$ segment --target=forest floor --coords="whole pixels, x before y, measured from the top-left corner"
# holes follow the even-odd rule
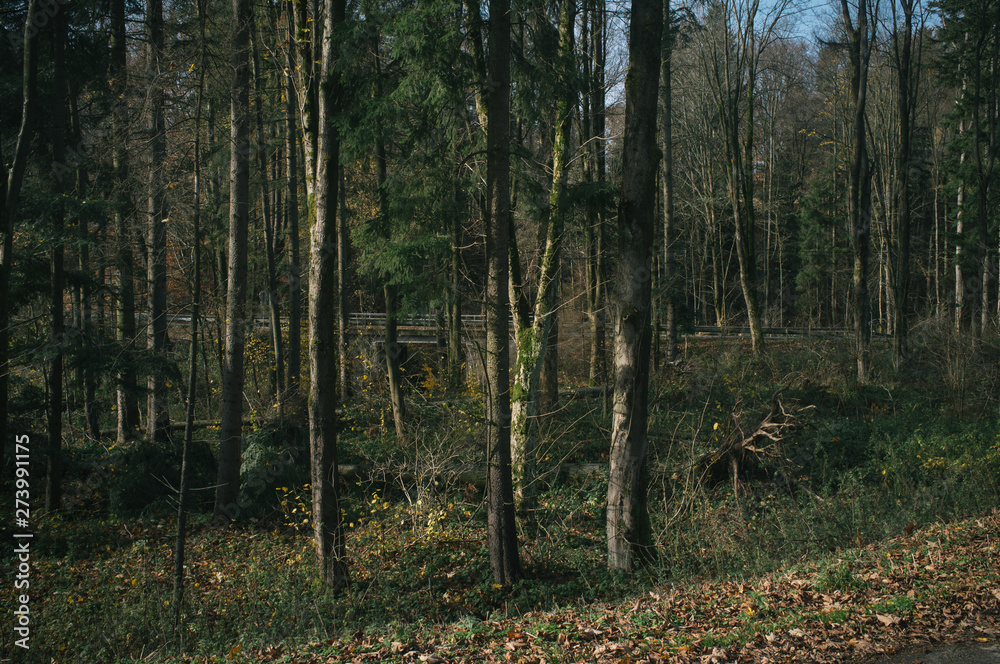
[[[249,652],[225,653],[226,660],[295,663],[399,661],[433,663],[515,662],[521,664],[568,662],[650,663],[665,662],[716,664],[731,662],[770,664],[780,662],[911,662],[915,659],[889,659],[887,655],[903,648],[910,655],[936,649],[953,657],[948,662],[973,661],[946,644],[995,645],[1000,643],[1000,514],[948,524],[933,524],[878,544],[843,552],[838,558],[821,563],[796,565],[746,582],[672,584],[619,602],[490,619],[471,627],[468,623],[433,626],[404,642],[362,630],[350,637],[312,643],[298,648],[275,646]]]

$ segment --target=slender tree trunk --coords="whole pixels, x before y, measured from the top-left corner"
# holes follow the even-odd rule
[[[275,248],[277,206],[271,206],[268,172],[268,164],[262,114],[264,99],[262,87],[264,77],[260,69],[258,53],[260,39],[255,28],[251,27],[253,34],[252,58],[254,87],[256,100],[255,107],[258,165],[261,181],[261,200],[265,241],[265,252],[268,289],[267,298],[273,350],[275,359],[275,398],[277,417],[283,417],[285,390],[284,348],[280,310],[278,299],[278,285]]]
[[[179,483],[172,600],[174,633],[179,643],[183,642],[180,633],[184,584],[185,547],[186,543],[186,520],[189,495],[190,471],[190,452],[193,442],[195,407],[197,384],[197,364],[199,321],[201,297],[201,275],[200,266],[201,244],[200,218],[201,210],[201,148],[200,135],[206,66],[206,10],[207,0],[198,0],[199,28],[200,28],[197,102],[195,112],[194,171],[193,175],[192,228],[193,241],[192,260],[193,279],[191,299],[191,316],[189,328],[190,341],[188,362],[189,370],[185,411],[185,427],[182,448],[181,469]]]
[[[606,274],[604,257],[605,237],[603,212],[588,212],[586,239],[588,250],[588,314],[591,336],[589,371],[589,381],[591,385],[606,385],[608,381],[605,324]],[[591,76],[589,82],[589,92],[591,125],[591,157],[596,182],[603,183],[606,178],[606,156],[604,139],[606,130],[605,94],[606,38],[607,19],[604,0],[593,0],[590,15],[591,63]],[[607,388],[605,394],[605,408],[607,405]]]
[[[540,420],[555,412],[558,406],[559,381],[558,377],[559,355],[559,313],[558,308],[554,308],[551,313],[551,319],[542,369],[539,382],[538,413]],[[558,286],[557,288],[556,302],[559,302]]]
[[[133,260],[132,253],[132,228],[135,220],[130,188],[128,151],[128,107],[125,97],[128,81],[127,74],[125,1],[111,0],[112,25],[110,83],[117,99],[112,117],[113,148],[114,212],[114,252],[116,300],[116,334],[118,343],[129,352],[124,353],[125,365],[118,373],[116,394],[117,402],[117,441],[119,445],[138,437],[140,421],[137,393],[137,377],[130,358],[134,353],[137,341]]]
[[[401,442],[405,441],[405,420],[406,416],[405,403],[402,391],[401,370],[401,362],[404,351],[403,347],[398,343],[397,326],[397,287],[387,284],[383,289],[386,308],[386,315],[384,331],[387,378],[394,425],[397,441]]]
[[[521,572],[516,536],[510,441],[509,330],[508,318],[510,308],[508,278],[510,206],[510,167],[511,21],[509,0],[489,0],[489,49],[485,99],[487,111],[486,232],[487,279],[485,298],[486,318],[486,385],[487,529],[491,568],[496,583],[509,586],[520,578]]]
[[[859,0],[856,27],[852,23],[847,0],[841,0],[842,14],[850,40],[850,57],[852,65],[851,95],[854,108],[853,130],[853,151],[850,174],[849,221],[854,258],[854,268],[852,281],[857,372],[857,379],[860,384],[867,384],[870,358],[871,316],[869,297],[869,264],[871,221],[871,175],[866,140],[866,99],[871,35],[869,30],[867,0]]]
[[[11,274],[13,265],[13,244],[14,222],[27,163],[30,145],[34,132],[35,103],[38,67],[37,54],[37,30],[33,24],[37,7],[37,0],[29,0],[23,34],[22,103],[21,123],[14,152],[9,171],[0,153],[0,172],[3,178],[0,182],[0,232],[3,236],[0,246],[0,443],[5,463],[12,458],[13,448],[8,442],[10,350],[10,316],[11,312],[10,293]]]
[[[559,284],[560,259],[565,213],[563,206],[567,181],[572,113],[575,103],[571,81],[575,68],[573,62],[573,35],[575,8],[574,0],[562,0],[560,7],[559,32],[559,67],[560,91],[556,104],[556,129],[553,147],[553,176],[549,199],[549,211],[531,328],[527,327],[528,320],[518,320],[516,337],[517,347],[514,381],[511,398],[512,405],[511,438],[513,479],[516,503],[521,510],[532,509],[535,491],[535,467],[542,372],[548,355],[551,331],[556,315],[556,302]],[[524,286],[511,280],[517,299],[524,297],[519,291]],[[511,269],[518,259],[516,247],[511,255]]]
[[[461,271],[462,217],[455,213],[452,224],[450,281],[448,296],[448,378],[450,387],[458,387],[462,382],[462,368],[464,360],[462,350],[462,308],[460,283]],[[456,186],[456,198],[458,192]]]
[[[296,125],[296,95],[292,73],[295,69],[294,29],[290,13],[285,16],[288,23],[288,45],[286,52],[285,94],[286,98],[285,137],[286,180],[287,194],[285,199],[288,243],[289,281],[289,321],[287,375],[286,385],[289,391],[297,393],[301,370],[301,276],[299,242],[298,189],[298,145]],[[289,13],[293,1],[289,0]]]
[[[350,397],[350,363],[348,333],[348,326],[350,313],[349,298],[351,283],[349,268],[350,254],[350,241],[349,236],[345,170],[343,166],[339,167],[337,231],[337,292],[338,296],[337,317],[338,343],[338,378],[339,396],[342,402],[346,403]]]
[[[319,31],[317,23],[322,19],[315,11],[310,19],[306,0],[290,0],[290,6],[294,22],[295,40],[297,55],[295,70],[298,83],[296,90],[296,96],[299,106],[299,115],[302,125],[302,141],[309,223],[314,221],[314,197],[317,134],[319,128],[317,119],[318,105],[316,80],[317,76],[313,45]]]
[[[60,12],[55,18],[53,83],[54,87],[52,157],[53,195],[57,202],[52,212],[53,247],[51,251],[50,318],[50,349],[51,357],[48,374],[49,386],[48,434],[49,438],[45,492],[45,512],[58,511],[61,507],[62,485],[62,418],[64,405],[63,382],[65,330],[64,311],[64,243],[65,210],[62,199],[65,194],[67,115],[68,90],[66,80],[66,52],[67,29],[65,12]]]
[[[653,232],[657,164],[652,146],[656,140],[657,83],[660,66],[663,9],[661,0],[633,0],[629,33],[629,64],[625,84],[626,100],[623,153],[623,181],[618,214],[619,236],[619,262],[615,280],[615,382],[606,526],[609,569],[629,572],[654,556],[647,502],[647,443],[649,359],[652,321],[650,277],[652,262]]]
[[[148,34],[147,53],[148,83],[151,87],[148,124],[150,153],[147,212],[148,253],[147,272],[150,323],[148,329],[147,345],[157,359],[165,363],[167,359],[166,276],[166,209],[163,171],[166,160],[166,135],[164,113],[163,79],[161,69],[164,45],[162,0],[147,0],[146,13]],[[151,440],[165,440],[169,431],[168,392],[163,368],[155,367],[148,377],[147,437]]]
[[[87,358],[91,352],[94,335],[91,260],[91,239],[87,215],[80,215],[77,220],[79,245],[78,254],[78,267],[81,278],[75,289],[74,296],[74,305],[76,309],[77,346],[77,377],[83,400],[84,432],[86,437],[92,440],[100,439],[99,418],[96,392],[97,388],[97,377]],[[71,86],[70,103],[74,139],[80,150],[83,150],[79,108],[77,101],[79,94],[79,86]],[[83,197],[88,196],[89,176],[85,159],[78,158],[76,171],[78,196]]]
[[[907,352],[908,318],[908,298],[910,271],[910,247],[911,205],[909,175],[911,156],[912,132],[911,128],[912,106],[919,77],[911,75],[912,61],[913,0],[900,0],[903,11],[903,27],[895,26],[893,43],[895,50],[897,81],[897,101],[899,121],[898,187],[897,244],[896,263],[894,273],[894,284],[893,359],[896,366],[901,367]],[[904,31],[900,41],[900,28]],[[895,2],[892,6],[895,15]]]
[[[384,346],[389,394],[397,440],[401,442],[405,439],[405,404],[402,391],[400,364],[404,350],[398,342],[397,333],[397,287],[390,283],[390,275],[384,274],[385,285],[383,289],[385,304]],[[387,245],[392,242],[388,212],[388,201],[386,189],[387,161],[384,140],[379,136],[376,140],[375,152],[376,172],[379,206],[379,213],[384,233],[383,240]],[[376,58],[380,57],[376,46]]]
[[[672,126],[672,56],[674,40],[672,24],[670,0],[664,0],[658,106],[659,120],[659,138],[661,153],[661,170],[660,177],[663,211],[663,260],[662,264],[663,288],[665,293],[666,361],[673,362],[677,356],[677,332],[676,309],[677,303],[673,244],[675,239],[674,222],[673,153]]]
[[[345,21],[345,0],[325,0],[325,27],[321,50],[323,75],[320,85],[314,195],[315,218],[313,223],[309,283],[309,354],[310,376],[309,422],[311,463],[313,528],[319,574],[325,586],[338,591],[349,583],[342,522],[338,499],[336,389],[335,377],[337,353],[334,319],[336,286],[338,171],[340,145],[333,118],[339,107],[341,85],[336,67],[338,56],[334,35],[335,28]]]
[[[241,515],[238,503],[240,483],[244,356],[246,327],[247,251],[249,222],[250,108],[250,45],[249,35],[253,18],[252,6],[249,0],[233,0],[232,39],[232,64],[233,76],[231,92],[230,189],[229,233],[225,344],[222,384],[222,403],[218,476],[214,514],[216,518],[236,519]]]

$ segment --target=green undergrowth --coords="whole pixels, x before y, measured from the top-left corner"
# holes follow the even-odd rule
[[[649,506],[657,555],[651,567],[629,578],[606,570],[604,519],[607,469],[580,476],[547,476],[535,509],[518,523],[524,579],[511,589],[494,586],[489,568],[482,487],[440,472],[450,466],[475,463],[481,454],[481,398],[472,387],[411,400],[412,437],[397,443],[385,402],[377,392],[341,411],[340,461],[381,469],[382,474],[354,479],[342,495],[352,585],[338,598],[321,588],[313,568],[305,429],[299,420],[259,423],[246,440],[244,493],[250,501],[239,523],[223,528],[209,524],[206,501],[197,501],[189,538],[182,631],[175,635],[171,623],[174,520],[169,465],[175,451],[126,451],[136,462],[102,470],[114,456],[95,446],[68,448],[68,467],[92,469],[71,488],[79,507],[38,521],[32,561],[33,656],[40,662],[162,660],[179,648],[192,655],[215,655],[239,646],[246,652],[281,644],[331,641],[362,631],[405,644],[440,625],[452,625],[454,639],[476,639],[485,622],[540,612],[588,612],[587,605],[626,602],[676,584],[750,581],[820,560],[810,582],[821,591],[863,592],[871,580],[859,569],[857,550],[928,525],[987,513],[996,508],[1000,473],[1000,422],[989,410],[989,378],[970,375],[962,394],[945,387],[932,393],[884,366],[871,386],[852,385],[848,352],[836,341],[819,350],[815,342],[799,341],[758,360],[733,344],[691,348],[685,365],[662,370],[651,378]],[[737,420],[747,427],[767,413],[776,397],[797,416],[779,444],[781,472],[747,473],[738,481],[701,482],[697,461],[717,447]],[[558,411],[543,421],[538,463],[543,470],[562,462],[606,464],[611,417],[598,394],[561,401]],[[747,633],[796,623],[786,614],[772,614],[763,595],[749,606]],[[914,597],[900,596],[873,611],[904,614]],[[712,637],[719,648],[741,641],[741,625]],[[153,462],[160,463],[154,496],[143,496]],[[113,493],[135,489],[129,509],[121,509]],[[207,472],[195,486],[209,499],[213,472]],[[406,480],[392,474],[401,467],[417,471]],[[698,616],[678,615],[668,619],[682,625]],[[824,612],[826,622],[843,618]]]

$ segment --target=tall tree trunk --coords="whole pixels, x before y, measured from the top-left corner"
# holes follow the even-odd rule
[[[350,397],[350,361],[348,340],[350,277],[349,267],[350,255],[350,244],[347,211],[346,184],[346,172],[343,166],[339,166],[337,221],[337,291],[338,371],[338,382],[339,396],[342,402],[346,403]]]
[[[50,328],[51,359],[48,373],[49,387],[48,433],[49,437],[45,491],[45,512],[60,510],[62,487],[62,418],[64,402],[63,397],[63,358],[65,337],[64,306],[64,243],[65,209],[62,200],[65,193],[67,116],[68,91],[66,80],[66,54],[67,28],[65,12],[60,12],[55,18],[53,83],[54,89],[52,157],[53,195],[57,202],[52,212],[53,245],[51,252]]]
[[[77,218],[79,247],[78,252],[78,265],[80,280],[75,289],[74,302],[79,317],[76,322],[78,334],[77,339],[77,373],[79,385],[82,389],[84,424],[84,433],[91,441],[100,439],[99,416],[96,393],[97,385],[97,377],[87,358],[91,349],[94,334],[91,262],[90,258],[91,240],[89,226],[86,215],[81,215]],[[77,101],[79,96],[79,86],[71,86],[70,103],[74,140],[81,151],[83,147],[79,108]],[[77,181],[76,186],[79,198],[86,197],[89,185],[89,175],[85,160],[80,158],[76,166]]]
[[[650,277],[651,273],[657,163],[650,145],[655,145],[657,92],[664,9],[660,0],[633,0],[629,33],[629,63],[625,85],[626,102],[623,147],[623,181],[618,214],[619,238],[619,261],[615,279],[615,381],[606,526],[609,569],[629,572],[654,556],[647,502],[647,443],[649,367],[652,317]]]
[[[255,107],[258,165],[261,181],[261,200],[265,241],[265,254],[268,289],[267,300],[275,365],[275,400],[277,416],[283,418],[285,393],[284,354],[280,309],[278,299],[278,284],[275,251],[275,243],[277,206],[271,206],[265,134],[262,115],[263,111],[264,95],[262,87],[264,77],[260,69],[258,51],[260,38],[255,28],[251,27],[253,34],[252,58],[254,87],[256,100]]]
[[[677,355],[676,309],[677,305],[673,243],[675,239],[674,222],[673,151],[672,128],[672,56],[674,40],[670,0],[664,0],[659,80],[659,98],[658,102],[659,124],[659,137],[661,153],[661,170],[660,177],[663,212],[663,261],[662,266],[663,282],[662,286],[665,293],[665,311],[666,343],[665,354],[667,362],[673,362]]]
[[[299,115],[302,126],[302,141],[309,223],[314,221],[315,215],[313,190],[316,182],[316,153],[317,133],[319,129],[317,117],[318,113],[316,58],[313,49],[319,26],[320,16],[315,14],[311,18],[307,10],[307,0],[289,0],[294,22],[295,38],[297,56],[295,69],[297,80],[296,96],[299,106]]]
[[[296,125],[296,95],[293,76],[295,69],[294,27],[292,22],[291,11],[292,0],[289,0],[286,17],[288,32],[288,42],[286,50],[286,65],[285,88],[286,103],[285,110],[285,146],[287,195],[285,199],[288,245],[289,283],[289,321],[287,375],[286,385],[289,391],[297,392],[301,371],[301,276],[299,242],[298,189],[298,145]]]
[[[163,79],[161,69],[164,45],[162,0],[147,0],[146,13],[148,35],[147,52],[148,83],[151,87],[148,124],[150,153],[147,212],[148,253],[147,270],[149,310],[148,346],[158,361],[166,363],[167,359],[166,211],[163,170],[166,159],[166,135],[164,113]],[[148,379],[147,437],[151,440],[167,439],[169,429],[168,390],[163,369],[155,366]]]
[[[383,274],[385,285],[383,289],[385,304],[384,346],[388,387],[393,418],[397,440],[401,442],[405,439],[405,404],[402,392],[401,375],[401,362],[403,350],[397,339],[397,287],[390,283],[391,275]],[[388,219],[388,201],[386,188],[387,162],[384,141],[380,135],[376,140],[375,151],[376,173],[380,222],[382,226],[384,243],[388,244],[392,242],[390,223]],[[380,57],[376,46],[376,58]]]
[[[587,251],[587,313],[591,338],[588,379],[591,385],[607,385],[607,358],[605,346],[605,305],[606,283],[604,256],[604,214],[588,208],[585,235]],[[606,114],[605,107],[606,23],[605,0],[590,0],[589,30],[590,42],[589,112],[590,118],[590,162],[594,181],[602,184],[605,180],[605,136]]]
[[[398,341],[397,326],[397,309],[398,289],[395,285],[386,284],[383,289],[386,312],[384,331],[387,378],[394,425],[397,441],[401,442],[405,441],[405,424],[406,414],[405,403],[402,391],[401,365],[404,349]]]
[[[895,2],[892,3],[894,22],[893,44],[896,63],[897,83],[897,108],[899,116],[899,148],[897,172],[898,182],[898,207],[896,237],[896,256],[894,278],[893,360],[897,368],[901,366],[907,352],[908,318],[908,308],[907,304],[910,274],[910,246],[911,206],[909,176],[912,140],[912,116],[919,76],[913,76],[912,37],[914,0],[899,0],[904,14],[902,28],[895,22]],[[904,32],[900,41],[900,29]]]
[[[230,118],[231,129],[230,150],[230,201],[225,346],[222,386],[222,403],[218,476],[214,517],[234,519],[240,516],[238,501],[240,481],[242,417],[246,320],[247,252],[249,220],[250,110],[250,51],[249,34],[254,16],[250,0],[233,0],[232,39],[232,79]]]
[[[3,178],[0,182],[0,231],[3,235],[0,245],[0,447],[3,451],[4,468],[13,453],[13,447],[7,442],[9,406],[10,342],[10,317],[11,313],[10,292],[11,275],[13,264],[13,244],[14,222],[34,130],[35,103],[38,67],[37,54],[37,29],[33,26],[38,0],[29,0],[23,34],[22,105],[21,123],[10,169],[0,153],[0,172]]]
[[[184,584],[187,506],[189,497],[190,469],[190,452],[193,442],[194,421],[197,386],[197,364],[199,321],[201,297],[201,272],[200,267],[201,245],[200,217],[201,211],[201,147],[200,136],[206,66],[206,12],[207,0],[198,0],[199,40],[198,88],[195,115],[195,125],[192,215],[192,246],[193,280],[191,298],[191,316],[189,328],[190,341],[188,362],[189,371],[185,409],[185,426],[182,447],[181,469],[179,482],[172,601],[174,634],[181,644],[180,633]]]
[[[560,259],[565,213],[563,209],[568,171],[567,164],[571,134],[571,122],[575,101],[571,82],[575,71],[573,60],[573,37],[575,6],[574,0],[562,0],[560,7],[559,32],[559,93],[556,101],[555,134],[553,146],[553,176],[549,199],[548,217],[531,328],[527,327],[528,321],[518,318],[516,333],[517,352],[512,397],[511,441],[513,478],[516,504],[523,510],[531,509],[535,492],[535,457],[537,445],[541,376],[548,352],[551,330],[556,314],[556,301],[559,284]],[[521,283],[511,280],[516,299],[523,298]],[[516,243],[512,242],[511,267],[518,260]]]
[[[137,341],[135,302],[132,229],[135,219],[130,192],[128,151],[128,106],[125,96],[128,84],[125,0],[111,0],[111,63],[109,74],[111,86],[117,100],[112,115],[114,200],[114,248],[116,307],[116,335],[118,343],[129,350],[125,355],[125,366],[118,372],[116,393],[117,427],[117,441],[119,445],[138,437],[140,418],[137,394],[137,378],[133,363],[129,358],[133,355]]]
[[[509,357],[509,314],[508,253],[510,214],[510,99],[511,21],[509,0],[489,0],[488,58],[485,99],[487,111],[486,232],[487,280],[485,298],[486,320],[486,377],[487,530],[491,567],[495,582],[509,587],[520,577],[521,571],[517,544],[513,489],[511,471]]]
[[[313,223],[309,283],[309,355],[310,377],[309,419],[311,464],[313,529],[318,569],[324,586],[336,590],[343,588],[348,582],[343,529],[338,497],[336,422],[336,374],[337,344],[334,324],[336,283],[338,172],[340,143],[333,120],[339,109],[341,84],[336,69],[338,54],[334,40],[336,27],[345,21],[346,0],[325,0],[325,27],[321,50],[323,76],[320,83],[314,193],[315,219]]]
[[[448,292],[448,382],[451,387],[456,387],[462,384],[462,366],[464,360],[462,350],[462,308],[460,283],[461,269],[462,217],[456,213],[453,217],[452,221],[450,281]],[[456,184],[456,199],[458,194],[458,188]]]
[[[857,27],[853,25],[847,0],[841,0],[842,14],[849,38],[850,59],[852,67],[851,96],[854,109],[853,128],[853,151],[850,174],[849,223],[854,254],[853,297],[857,375],[859,384],[867,384],[870,358],[871,316],[868,290],[871,219],[871,174],[866,142],[866,101],[871,37],[868,20],[867,0],[858,0]]]

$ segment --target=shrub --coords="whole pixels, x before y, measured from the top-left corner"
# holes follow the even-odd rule
[[[279,508],[279,497],[274,489],[284,486],[299,486],[309,481],[309,461],[308,440],[306,432],[291,420],[279,419],[267,423],[256,430],[245,434],[243,440],[239,510],[240,516],[251,517],[268,516]]]

